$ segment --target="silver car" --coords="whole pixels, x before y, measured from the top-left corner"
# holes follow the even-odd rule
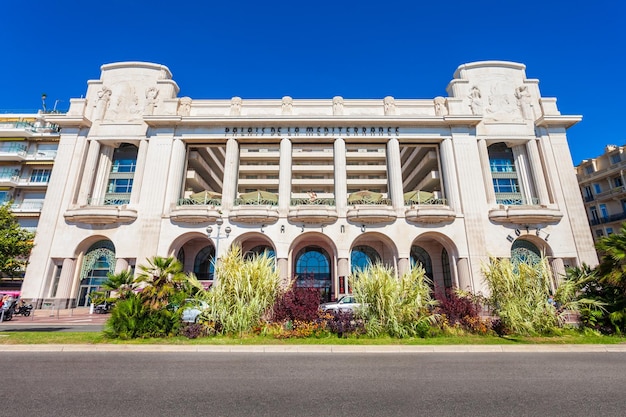
[[[182,315],[182,321],[186,323],[195,323],[202,312],[209,308],[208,303],[202,300],[187,299]]]
[[[338,300],[334,302],[330,302],[321,304],[320,307],[323,311],[354,311],[360,308],[361,304],[356,302],[355,296],[350,295],[345,295]]]

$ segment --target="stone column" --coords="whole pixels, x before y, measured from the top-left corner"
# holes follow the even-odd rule
[[[457,263],[458,278],[459,288],[462,290],[474,292],[474,289],[471,280],[469,262],[467,258],[458,258]]]
[[[550,261],[551,270],[552,270],[553,279],[551,284],[551,288],[554,294],[555,289],[560,285],[566,275],[566,271],[563,260],[562,258],[552,258]]]
[[[488,204],[492,205],[496,205],[496,199],[491,172],[490,162],[489,157],[487,144],[485,139],[478,139],[478,148],[483,176],[486,195],[487,197]]]
[[[531,178],[528,172],[527,160],[525,152],[525,146],[520,145],[512,147],[512,148],[520,189],[524,200],[524,204],[529,205],[535,204],[533,203],[534,194],[531,185]]]
[[[172,148],[169,164],[169,172],[166,189],[165,211],[170,212],[171,208],[176,206],[180,197],[181,199],[181,192],[185,175],[186,149],[184,141],[180,139],[177,138],[173,139]]]
[[[116,258],[114,273],[117,274],[124,271],[127,271],[129,266],[128,260],[125,258]]]
[[[131,193],[130,202],[131,205],[135,205],[139,203],[140,194],[143,180],[147,154],[148,150],[148,142],[146,139],[142,139],[139,144],[138,151],[135,173],[133,179],[133,185]]]
[[[536,139],[527,142],[526,149],[530,162],[530,166],[539,202],[540,204],[545,205],[550,204],[550,200],[545,178],[543,168],[543,166],[539,152]]]
[[[344,138],[336,138],[334,144],[334,167],[335,197],[336,206],[339,217],[345,217],[347,210],[347,179],[346,156],[346,148]]]
[[[239,146],[237,140],[233,138],[227,140],[224,173],[222,197],[222,207],[225,209],[231,209],[234,205],[234,201],[237,195],[238,172],[239,158]]]
[[[287,286],[289,283],[290,275],[288,265],[288,259],[286,258],[278,258],[277,261],[277,265],[281,284],[283,288]]]
[[[346,258],[338,258],[337,261],[337,275],[336,273],[337,280],[335,284],[335,293],[337,296],[341,294],[345,294],[349,293],[348,275],[350,275],[349,264],[349,260]],[[341,285],[340,280],[343,280],[343,292],[341,292]]]
[[[410,265],[409,258],[399,258],[398,261],[398,275],[399,277],[409,271],[410,267]]]
[[[448,138],[442,141],[440,146],[441,164],[441,168],[444,182],[445,196],[450,207],[457,213],[461,213],[459,186],[456,171],[456,163],[455,163],[452,139]]]
[[[107,182],[111,170],[112,160],[115,149],[113,146],[103,146],[101,148],[97,171],[93,186],[92,199],[96,199],[98,205],[104,205],[104,197],[107,190]]]
[[[290,138],[282,138],[280,145],[279,179],[279,210],[281,215],[287,216],[291,200],[292,159],[292,144]]]
[[[59,281],[55,298],[58,308],[67,308],[69,303],[73,285],[74,283],[75,268],[76,264],[76,259],[70,258],[65,258],[63,261],[61,275]]]
[[[404,209],[404,203],[402,177],[401,162],[399,144],[397,137],[390,137],[387,143],[387,165],[389,190],[388,194],[392,201],[393,209]]]
[[[91,140],[89,143],[89,148],[82,175],[77,202],[78,207],[87,205],[89,196],[91,195],[95,174],[97,169],[100,152],[100,143],[96,140]]]

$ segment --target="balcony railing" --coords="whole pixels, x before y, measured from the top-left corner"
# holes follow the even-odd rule
[[[617,221],[626,219],[626,212],[598,218],[591,219],[590,221],[590,225],[593,226],[609,223]]]
[[[391,199],[387,198],[382,198],[377,200],[369,199],[350,200],[348,201],[348,205],[379,205],[389,206],[393,205]]]
[[[88,198],[88,206],[119,206],[129,204],[130,200],[130,196],[127,194],[120,195],[108,195],[104,197],[96,198]]]
[[[0,121],[0,129],[23,129],[23,130],[35,133],[57,133],[60,131],[60,127],[54,124],[47,124],[43,126],[38,124],[22,121]]]
[[[512,206],[515,205],[539,205],[539,198],[534,198],[528,199],[521,197],[496,197],[497,204]]]
[[[433,197],[425,200],[411,200],[405,201],[405,206],[422,205],[447,205],[447,199],[443,198],[437,198]]]
[[[204,199],[192,198],[184,198],[178,200],[177,205],[180,206],[201,205],[212,206],[222,206],[222,199],[212,199],[208,198]]]
[[[290,206],[302,206],[304,205],[309,206],[326,205],[331,206],[335,206],[335,198],[313,198],[315,199],[307,198],[292,198],[290,202]]]
[[[11,210],[16,211],[39,211],[42,209],[43,205],[43,201],[24,201],[26,202],[19,203],[15,203],[11,205]]]
[[[236,200],[235,198],[234,205],[237,206],[252,205],[259,206],[263,206],[268,205],[275,206],[279,205],[277,200],[263,199],[258,199],[254,200],[237,198]]]

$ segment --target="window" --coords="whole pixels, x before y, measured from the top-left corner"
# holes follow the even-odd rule
[[[621,187],[623,186],[623,182],[621,177],[617,177],[613,179],[614,185],[614,187]]]
[[[30,182],[39,183],[45,183],[49,181],[49,179],[51,171],[50,169],[33,169],[31,173],[30,180]]]
[[[512,159],[490,159],[490,164],[491,172],[516,172],[515,167]]]
[[[594,172],[594,168],[593,165],[589,165],[585,167],[585,173],[588,174],[592,174]]]
[[[601,188],[600,184],[596,183],[593,184],[595,194],[600,194],[602,192],[602,188]]]
[[[108,185],[107,189],[107,193],[129,193],[132,191],[133,179],[116,178],[118,179],[110,179]]]
[[[621,155],[618,153],[610,156],[610,160],[612,164],[616,164],[620,162],[621,160]]]
[[[132,190],[137,158],[138,148],[131,144],[123,143],[114,151],[111,168],[108,180],[104,202],[105,205],[114,205],[127,204],[130,200],[130,194]]]
[[[607,219],[608,219],[609,216],[607,208],[605,204],[600,204],[599,206],[601,213],[602,218]]]
[[[598,229],[594,231],[596,232],[596,235],[598,237],[602,237],[604,234],[602,229]]]
[[[613,228],[611,227],[607,227],[606,230],[607,236],[613,234]]]
[[[493,183],[494,189],[496,193],[520,193],[518,182],[516,178],[494,178]]]
[[[592,206],[591,208],[590,206],[590,211],[592,219],[592,221],[596,223],[596,225],[599,221],[598,213],[597,210],[596,206]]]

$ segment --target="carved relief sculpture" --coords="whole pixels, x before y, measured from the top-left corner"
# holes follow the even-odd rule
[[[158,88],[151,87],[146,90],[145,97],[146,95],[146,101],[144,110],[144,114],[152,115],[157,104],[157,99],[159,92]]]
[[[434,98],[434,102],[435,112],[436,116],[444,116],[448,115],[447,100],[443,97],[439,96]]]
[[[292,114],[292,110],[293,100],[292,98],[288,96],[284,96],[282,99],[282,114],[285,115],[290,115]]]
[[[477,86],[472,86],[469,96],[470,102],[470,107],[473,115],[482,115],[483,111],[483,106],[481,93]]]
[[[103,120],[109,105],[112,92],[111,90],[104,86],[97,92],[98,98],[96,103],[96,107],[94,116],[94,120]]]
[[[386,96],[383,101],[384,109],[384,114],[387,115],[394,115],[395,113],[395,101],[394,97],[390,96]]]
[[[531,102],[531,96],[526,85],[523,85],[516,88],[515,92],[515,96],[518,102],[518,106],[520,109],[522,116],[524,120],[532,120],[534,115],[533,114]]]
[[[190,116],[190,114],[192,99],[189,97],[184,97],[179,100],[177,114],[180,116],[187,117],[185,116]]]
[[[230,115],[234,116],[238,116],[241,115],[242,99],[239,97],[233,97],[231,100]]]
[[[343,107],[344,103],[343,102],[343,98],[340,96],[336,96],[332,98],[333,108],[333,115],[343,115]]]

